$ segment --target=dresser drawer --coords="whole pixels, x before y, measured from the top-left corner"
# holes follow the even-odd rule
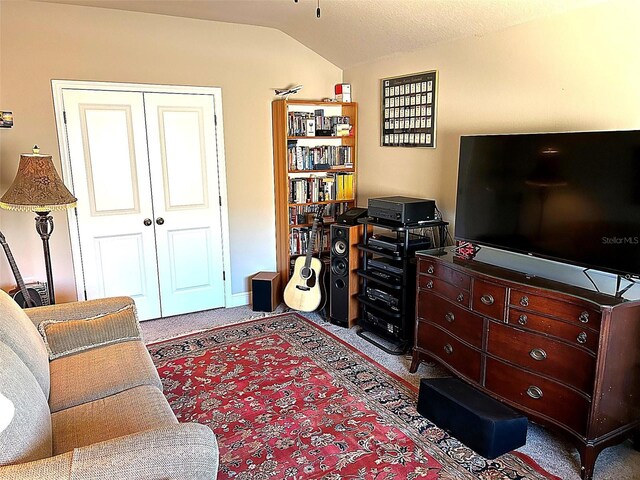
[[[468,311],[456,305],[450,301],[421,290],[418,294],[418,317],[422,319],[438,325],[445,330],[465,341],[480,349],[482,345],[483,327],[483,318]]]
[[[582,436],[586,436],[586,429],[590,404],[588,400],[570,388],[491,358],[487,358],[486,369],[485,387],[496,394],[517,404],[554,419],[573,430]]]
[[[510,305],[538,312],[544,312],[555,317],[591,328],[598,331],[600,327],[601,316],[600,312],[580,305],[533,294],[512,289],[510,299]]]
[[[418,282],[419,288],[426,291],[433,291],[459,304],[469,308],[470,300],[470,295],[468,291],[442,280],[441,279],[425,275],[419,275]]]
[[[421,258],[419,261],[419,273],[428,274],[439,278],[464,290],[469,290],[471,281],[470,276],[431,260]]]
[[[461,342],[446,332],[428,322],[418,321],[418,327],[416,347],[427,351],[431,356],[439,358],[444,364],[450,366],[451,369],[475,382],[480,382],[481,372],[481,355],[479,351],[475,350]]]
[[[506,288],[483,280],[474,279],[472,297],[472,308],[474,311],[498,320],[504,320],[505,316],[506,292]]]
[[[541,335],[523,331],[507,325],[489,322],[487,350],[488,353],[536,372],[550,377],[579,389],[589,396],[592,394],[595,368],[595,358],[583,350],[565,344]]]
[[[582,326],[572,323],[568,323],[510,307],[508,315],[509,324],[516,325],[568,341],[577,346],[582,346],[595,353],[597,352],[599,337],[598,333]]]

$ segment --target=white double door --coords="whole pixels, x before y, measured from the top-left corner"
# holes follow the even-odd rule
[[[74,192],[78,199],[77,214],[78,248],[73,261],[80,259],[86,299],[118,295],[133,296],[141,320],[224,306],[223,261],[219,183],[214,104],[213,95],[63,89],[62,96],[66,122],[67,145]]]

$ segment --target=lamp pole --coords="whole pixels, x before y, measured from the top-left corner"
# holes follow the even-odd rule
[[[35,213],[39,216],[35,217],[36,229],[41,238],[43,245],[44,258],[46,271],[48,292],[51,305],[55,304],[55,297],[51,261],[49,245],[49,240],[54,228],[53,218],[48,211]]]

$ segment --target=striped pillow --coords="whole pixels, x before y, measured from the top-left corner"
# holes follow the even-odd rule
[[[51,360],[97,347],[132,340],[139,340],[141,336],[134,305],[128,305],[117,311],[82,319],[68,320],[46,320],[40,323],[38,327],[46,345]]]

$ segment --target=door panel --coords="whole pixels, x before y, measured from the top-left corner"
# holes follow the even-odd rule
[[[103,297],[126,295],[139,298],[146,296],[149,290],[145,282],[145,277],[144,273],[149,266],[144,264],[143,243],[142,235],[137,234],[123,235],[95,238],[95,262],[97,266],[99,289]],[[127,271],[122,270],[123,265],[127,265]],[[155,264],[149,267],[155,269]]]
[[[79,199],[77,208],[80,246],[87,299],[99,298],[112,294],[124,294],[133,296],[141,319],[161,317],[155,249],[154,226],[144,226],[144,218],[154,218],[149,179],[143,96],[139,93],[78,90],[63,90],[63,98],[67,121],[68,146],[75,194]]]
[[[190,110],[178,111],[174,109],[159,107],[159,122],[160,140],[165,196],[165,209],[170,210],[185,207],[193,208],[200,207],[208,209],[206,163],[203,126],[203,112],[201,108]]]
[[[168,316],[192,311],[215,308],[224,305],[224,291],[222,253],[222,243],[217,162],[217,146],[215,140],[215,131],[213,97],[208,95],[190,95],[145,93],[151,179],[154,190],[154,203],[156,219],[160,217],[165,221],[160,225],[156,224],[156,242],[163,315]]]
[[[98,105],[79,105],[80,111],[85,163],[87,174],[89,200],[92,214],[112,215],[122,213],[139,213],[139,198],[135,151],[133,143],[133,131],[131,107],[127,105],[102,107]],[[113,185],[118,185],[118,195],[113,195]]]
[[[172,289],[174,294],[187,292],[194,289],[206,288],[212,283],[211,272],[211,256],[208,251],[208,245],[210,245],[210,229],[187,229],[179,231],[167,231],[170,253],[169,257],[172,261],[171,268]],[[201,252],[207,252],[205,259],[200,257]]]

